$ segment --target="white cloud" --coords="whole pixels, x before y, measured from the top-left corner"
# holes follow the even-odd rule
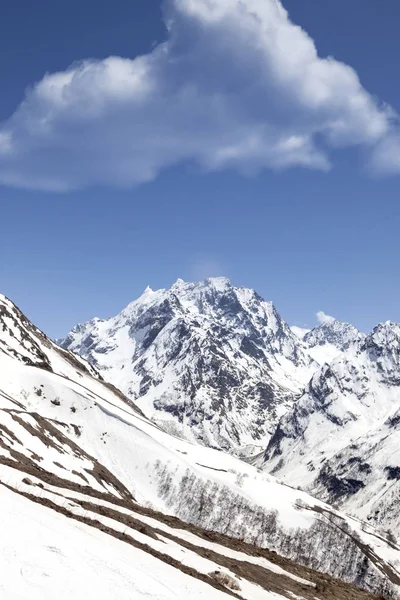
[[[385,137],[375,148],[372,154],[369,166],[374,173],[380,175],[385,175],[400,174],[400,133],[393,132],[392,134]]]
[[[381,104],[362,87],[355,70],[331,58],[319,58],[313,40],[299,27],[294,25],[279,0],[168,0],[164,6],[169,39],[147,55],[134,59],[111,57],[100,61],[86,60],[61,73],[48,74],[31,89],[10,119],[0,126],[0,182],[11,185],[59,191],[96,185],[129,186],[151,180],[165,167],[189,161],[206,170],[234,168],[249,174],[265,168],[279,169],[297,166],[323,170],[330,169],[329,148],[360,145],[375,149],[374,168],[382,170],[392,161],[390,145],[393,111]]]
[[[207,278],[214,277],[218,277],[224,275],[225,271],[221,263],[217,260],[212,258],[206,257],[199,257],[194,260],[190,267],[190,279],[196,281],[200,281]]]
[[[318,321],[321,324],[331,323],[336,320],[333,317],[326,314],[322,311],[320,311],[316,313],[316,314]]]
[[[10,153],[12,149],[11,146],[11,135],[10,133],[5,131],[3,132],[0,131],[0,155],[2,154],[4,155]]]

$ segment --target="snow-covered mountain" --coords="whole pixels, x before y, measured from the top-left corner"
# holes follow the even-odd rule
[[[386,529],[392,529],[396,536],[400,535],[400,420],[400,325],[388,322],[378,326],[357,347],[351,346],[329,365],[325,365],[314,375],[301,398],[281,420],[264,455],[255,462],[292,485],[298,485],[321,498],[334,504]]]
[[[322,313],[318,313],[321,323],[310,331],[304,333],[302,338],[314,360],[320,364],[329,363],[335,358],[352,347],[356,347],[364,340],[366,336],[355,328],[353,325],[343,322]]]
[[[277,421],[292,404],[318,366],[308,353],[306,347],[282,319],[271,302],[266,302],[253,290],[235,287],[225,278],[212,278],[195,284],[179,280],[168,290],[153,291],[148,288],[140,298],[130,304],[117,316],[106,320],[94,319],[73,329],[65,340],[60,341],[62,347],[75,352],[91,362],[104,376],[138,404],[146,414],[168,431],[205,445],[226,450],[250,453],[264,448]]]
[[[59,598],[110,597],[167,600],[182,598],[221,600],[228,595],[249,600],[270,600],[279,598],[372,600],[372,596],[282,558],[271,551],[388,597],[400,597],[400,547],[369,525],[352,518],[232,456],[173,437],[148,420],[122,393],[103,381],[94,369],[71,353],[61,349],[35,328],[9,300],[0,296],[0,525],[2,534],[0,564],[2,597],[16,599],[52,597],[55,588]]]

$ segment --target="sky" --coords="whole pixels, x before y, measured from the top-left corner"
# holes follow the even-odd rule
[[[5,6],[0,23],[0,209],[1,291],[15,301],[36,324],[52,337],[64,336],[73,325],[95,316],[106,317],[117,313],[147,287],[169,287],[176,279],[195,280],[224,274],[235,284],[254,288],[265,298],[273,301],[289,324],[312,327],[318,310],[354,324],[365,331],[384,320],[400,321],[399,232],[400,139],[398,117],[400,110],[400,83],[396,68],[400,50],[398,1],[290,0],[231,0],[148,0],[144,3],[117,0],[94,3],[19,0]]]

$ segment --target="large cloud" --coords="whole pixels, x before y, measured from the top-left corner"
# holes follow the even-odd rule
[[[207,171],[233,167],[247,173],[267,168],[278,169],[297,166],[326,170],[330,168],[329,151],[331,147],[363,146],[375,151],[374,165],[382,169],[380,162],[387,163],[383,151],[389,155],[393,112],[379,103],[362,87],[355,70],[331,58],[319,58],[313,40],[300,28],[293,24],[279,0],[171,0],[164,6],[169,41],[153,49],[153,53],[133,59],[110,57],[102,61],[85,60],[60,73],[48,74],[30,90],[11,118],[0,126],[0,183],[60,191],[92,185],[130,186],[153,179],[161,169],[189,160]]]

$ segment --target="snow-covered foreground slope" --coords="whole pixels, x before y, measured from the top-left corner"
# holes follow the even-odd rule
[[[56,597],[60,600],[95,598],[99,600],[177,600],[224,600],[233,597],[245,600],[281,600],[293,598],[300,600],[346,598],[357,600],[373,600],[370,594],[292,564],[288,561],[218,535],[212,536],[194,528],[179,528],[179,521],[158,520],[155,513],[150,516],[132,508],[113,506],[112,502],[89,499],[75,492],[68,492],[69,500],[47,488],[38,488],[32,483],[18,483],[17,494],[8,486],[0,485],[0,526],[2,534],[0,553],[0,594],[6,600],[51,600]]]
[[[177,598],[221,600],[228,598],[226,594],[158,559],[147,553],[94,528],[61,515],[16,494],[4,487],[0,487],[0,519],[1,539],[0,562],[1,566],[0,597],[6,600],[51,600],[55,598],[62,600],[93,598],[97,600],[143,600],[151,598],[157,600],[172,600]],[[264,598],[274,598],[265,593]]]
[[[42,527],[42,506],[51,514],[56,511],[59,525],[49,526],[52,531],[80,529],[79,535],[98,537],[85,527],[92,527],[119,541],[114,560],[143,565],[144,579],[152,576],[159,597],[191,598],[181,590],[194,578],[193,597],[218,597],[216,593],[227,593],[230,584],[241,588],[228,592],[249,600],[276,598],[362,598],[362,592],[311,572],[260,548],[267,548],[303,564],[385,595],[397,593],[400,582],[400,548],[369,526],[345,515],[235,458],[215,450],[187,442],[166,433],[144,417],[130,401],[99,379],[96,373],[71,354],[61,350],[28,322],[8,300],[0,298],[0,484],[8,486],[7,492],[0,486],[5,508],[0,507],[0,514],[5,515],[11,494],[23,496],[21,514],[32,509],[32,521]],[[7,562],[7,550],[33,568],[33,579],[40,577],[43,548],[30,555],[10,542],[1,545],[5,549],[1,559]],[[71,548],[60,541],[45,544],[61,550],[55,559],[62,561],[64,578],[70,567]],[[99,549],[95,556],[85,555],[91,566],[90,573],[96,572],[99,560],[107,581],[108,551]],[[166,563],[179,571],[175,584],[162,591],[163,575]],[[125,544],[164,563],[159,570],[146,555],[136,561]],[[122,573],[121,585],[123,590],[126,572],[111,560],[111,587],[115,573]],[[35,534],[27,526],[26,542]],[[333,594],[333,590],[342,590],[342,596]],[[169,515],[175,515],[185,522],[177,521]],[[132,590],[140,598],[140,589]],[[240,539],[227,539],[226,534]]]
[[[309,355],[304,345],[281,318],[272,303],[266,302],[252,290],[234,287],[226,278],[212,278],[196,284],[178,281],[168,290],[147,290],[139,299],[129,305],[116,317],[105,320],[95,319],[73,329],[61,345],[89,360],[103,375],[137,403],[147,415],[168,431],[204,445],[249,454],[265,447],[276,421],[291,405],[318,366]]]
[[[302,397],[281,421],[265,454],[256,461],[259,465],[294,485],[298,485],[321,498],[379,526],[383,529],[392,529],[396,536],[400,535],[400,390],[400,325],[388,322],[375,328],[373,332],[365,338],[356,352],[352,348],[329,366],[325,365],[315,374]]]

